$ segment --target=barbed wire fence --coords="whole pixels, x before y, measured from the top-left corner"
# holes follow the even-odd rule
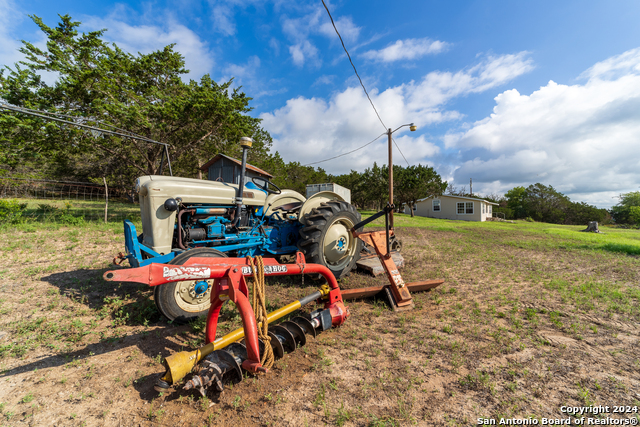
[[[106,215],[109,222],[139,217],[139,210],[138,205],[130,202],[127,193],[121,189],[115,188],[105,189],[104,185],[87,182],[46,180],[5,176],[0,178],[0,199],[17,199],[28,204],[24,216],[34,219],[41,219],[54,218],[56,214],[64,213],[87,220],[105,220],[106,193],[108,195],[109,208]]]

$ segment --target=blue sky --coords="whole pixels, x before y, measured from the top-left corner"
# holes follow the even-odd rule
[[[362,79],[385,125],[394,128],[413,121],[419,128],[415,133],[404,128],[393,135],[409,164],[432,164],[444,178],[461,188],[473,178],[476,194],[501,193],[515,186],[539,182],[552,186],[576,200],[607,208],[617,202],[617,194],[640,190],[640,2],[552,1],[521,2],[513,1],[332,1],[327,3]],[[254,112],[274,138],[274,148],[287,160],[307,164],[358,148],[385,131],[364,95],[320,1],[264,0],[117,2],[0,0],[0,64],[11,64],[20,58],[17,50],[20,38],[43,44],[44,38],[26,15],[37,14],[50,26],[58,24],[57,14],[68,14],[82,22],[85,30],[107,28],[106,38],[131,52],[150,52],[172,42],[185,57],[192,79],[208,73],[218,82],[233,78],[253,100]],[[318,165],[334,175],[386,162],[386,137],[355,153]],[[407,166],[398,149],[394,148],[394,163]]]

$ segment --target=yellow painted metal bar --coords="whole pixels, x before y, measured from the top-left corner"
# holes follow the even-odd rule
[[[203,353],[202,357],[206,356],[212,351],[218,350],[223,348],[234,342],[238,341],[244,337],[244,328],[239,328],[201,348],[201,352]],[[297,300],[283,307],[268,314],[266,322],[271,323],[297,310],[301,307],[300,301]],[[207,347],[213,345],[210,352]],[[262,325],[259,321],[258,328]]]
[[[219,350],[244,337],[244,328],[239,328],[214,341],[193,351],[185,351],[173,354],[165,359],[166,372],[162,379],[170,384],[176,383],[190,372],[196,364],[209,354],[216,350]],[[266,322],[271,323],[297,310],[302,307],[300,300],[295,301],[268,314]],[[326,296],[329,292],[329,286],[323,285],[318,291],[321,297]],[[258,327],[262,326],[260,321]]]

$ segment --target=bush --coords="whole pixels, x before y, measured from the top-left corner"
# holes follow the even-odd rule
[[[85,223],[84,217],[80,216],[75,216],[71,214],[70,210],[73,205],[69,202],[64,202],[65,206],[64,209],[59,208],[59,207],[42,203],[38,205],[37,212],[44,216],[46,220],[47,219],[54,222],[67,225],[80,225]]]
[[[23,214],[27,206],[27,203],[18,203],[18,201],[14,199],[0,199],[0,225],[9,224],[17,224],[23,222]]]

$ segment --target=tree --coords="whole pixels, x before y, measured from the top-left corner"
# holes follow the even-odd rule
[[[569,199],[564,195],[555,190],[552,186],[546,186],[539,183],[527,187],[525,195],[523,199],[524,205],[528,215],[537,221],[561,224],[565,222],[566,216],[566,208],[569,203]]]
[[[249,161],[266,156],[272,141],[268,133],[260,127],[260,119],[250,117],[249,98],[238,89],[231,89],[232,80],[219,85],[206,74],[198,81],[183,82],[181,78],[186,72],[184,58],[170,45],[153,53],[132,55],[102,40],[105,30],[79,34],[77,29],[80,24],[65,14],[56,28],[49,28],[38,16],[30,16],[48,38],[46,50],[24,41],[20,51],[27,57],[6,75],[0,73],[0,97],[14,105],[68,115],[77,120],[100,127],[107,123],[168,145],[175,175],[195,176],[202,163],[221,151],[237,158],[241,152],[236,141],[242,136],[252,137],[254,142]],[[1,159],[13,164],[39,156],[50,161],[52,173],[73,175],[106,176],[130,181],[137,175],[158,173],[163,146],[143,142],[132,139],[104,135],[96,136],[69,126],[36,118],[3,115],[0,125]],[[55,73],[58,77],[55,83],[48,85],[40,76],[41,72]]]
[[[366,186],[364,180],[364,175],[352,169],[349,174],[345,174],[337,176],[330,176],[328,180],[349,189],[351,192],[351,203],[358,208],[364,208],[367,202],[367,197]]]
[[[624,224],[640,225],[640,191],[626,193],[619,196],[620,201],[617,205],[612,207],[611,212],[612,217],[617,223]]]
[[[525,202],[526,190],[523,186],[518,186],[508,191],[505,195],[506,199],[507,199],[506,206],[511,212],[514,218],[524,218],[528,216],[526,211]]]
[[[367,204],[379,211],[385,206],[389,199],[388,182],[388,170],[387,166],[379,167],[375,161],[373,166],[365,170],[363,177],[365,191]]]
[[[419,164],[416,166],[409,166],[406,168],[399,166],[394,166],[394,205],[401,206],[405,204],[410,207],[411,216],[414,216],[413,207],[418,200],[427,197],[442,194],[448,186],[447,181],[443,182],[440,176],[433,167],[423,166]]]
[[[610,217],[606,209],[599,209],[596,207],[583,202],[570,202],[566,208],[567,214],[565,221],[568,224],[581,224],[586,225],[591,221],[596,221],[601,223],[605,221]]]

